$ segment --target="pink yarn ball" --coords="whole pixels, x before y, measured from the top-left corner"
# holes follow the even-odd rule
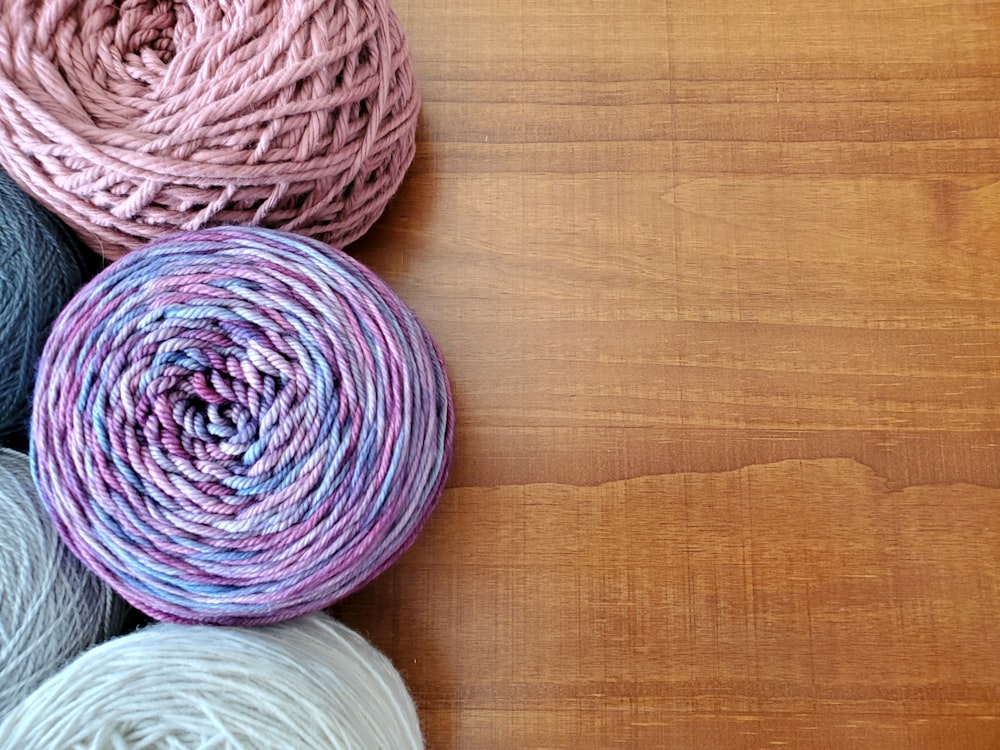
[[[342,247],[368,231],[397,189],[413,157],[419,100],[406,39],[388,0],[40,0],[5,0],[0,18],[0,162],[30,194],[72,224],[92,247],[113,260],[143,242],[174,231],[223,224],[258,225],[298,232]]]

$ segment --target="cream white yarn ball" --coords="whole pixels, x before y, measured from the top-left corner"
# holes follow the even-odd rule
[[[255,629],[201,625],[155,624],[92,649],[45,683],[0,724],[0,748],[7,750],[278,750],[406,750],[424,748],[415,707],[401,677],[388,660],[359,635],[320,612],[297,620]]]
[[[80,563],[62,543],[35,490],[27,455],[0,448],[0,718],[47,678],[86,648],[120,632],[127,606]]]

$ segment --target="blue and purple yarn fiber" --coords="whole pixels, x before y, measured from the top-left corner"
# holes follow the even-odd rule
[[[125,599],[154,618],[173,622],[251,625],[282,621],[324,608],[374,579],[411,545],[444,489],[453,448],[454,408],[444,364],[435,343],[413,313],[378,277],[357,261],[321,242],[273,230],[227,227],[176,234],[150,243],[106,268],[73,299],[56,322],[41,361],[33,415],[31,458],[40,495],[68,547]]]

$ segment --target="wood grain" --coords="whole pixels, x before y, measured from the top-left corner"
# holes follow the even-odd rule
[[[1000,736],[1000,2],[656,0],[521,3],[484,0],[395,0],[410,37],[424,98],[417,159],[399,197],[357,252],[411,303],[438,339],[449,362],[459,411],[457,453],[449,489],[419,543],[390,572],[334,611],[389,653],[412,687],[431,748],[999,748]]]

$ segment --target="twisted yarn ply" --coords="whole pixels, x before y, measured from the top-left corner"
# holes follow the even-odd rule
[[[25,431],[35,376],[35,367],[51,323],[63,306],[84,281],[84,248],[64,224],[25,194],[8,176],[0,171],[0,438]]]
[[[415,707],[401,677],[388,660],[361,637],[324,614],[316,614],[303,619],[259,629],[192,627],[158,623],[90,650],[44,684],[0,724],[0,749],[27,750],[132,748],[136,750],[178,750],[182,748],[212,748],[216,750],[375,750],[417,750],[424,746]]]
[[[348,256],[314,240],[265,229],[215,228],[163,238],[117,261],[81,290],[56,321],[40,363],[32,426],[32,454],[39,491],[68,547],[133,605],[161,621],[252,624],[274,622],[321,609],[370,581],[410,546],[443,489],[452,453],[454,416],[447,376],[436,346],[415,316],[378,277]]]
[[[0,448],[0,718],[47,678],[84,649],[120,632],[125,612],[125,604],[85,568],[63,545],[45,512],[32,484],[28,456]]]
[[[65,218],[93,248],[112,260],[140,243],[176,230],[226,224],[260,225],[294,231],[344,247],[368,230],[397,189],[413,157],[419,101],[406,39],[388,0],[57,0],[2,0],[0,11],[0,161],[36,198]]]

